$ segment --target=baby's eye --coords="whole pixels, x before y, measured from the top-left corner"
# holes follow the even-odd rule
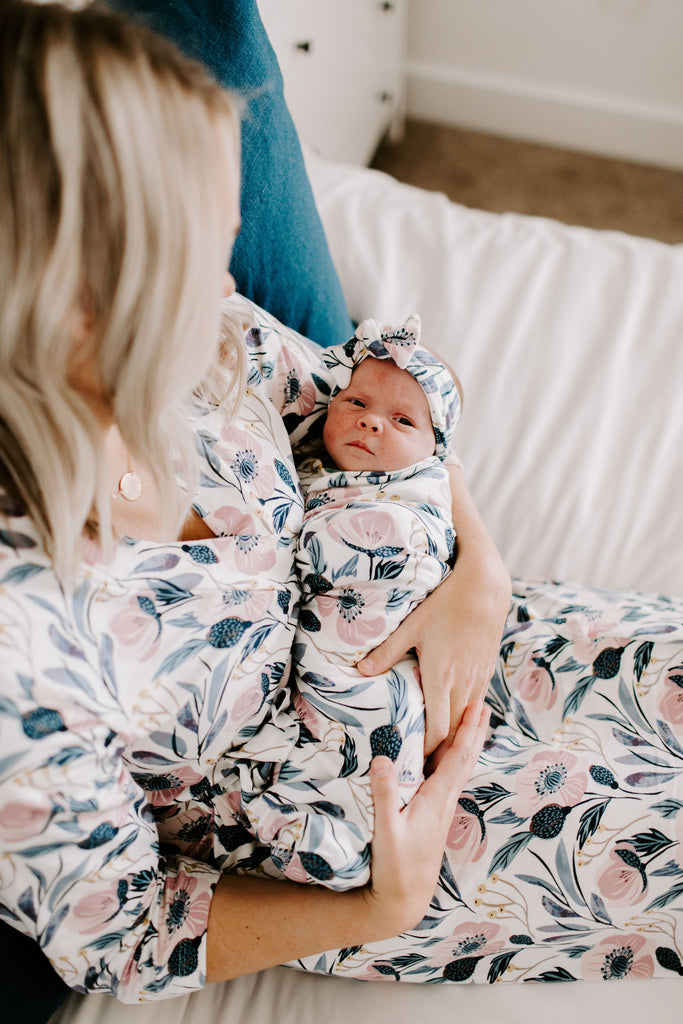
[[[363,408],[365,408],[365,404],[362,400],[358,398],[351,397],[347,399],[350,404]]]
[[[396,418],[400,424],[405,426],[414,427],[414,423],[408,418],[404,416],[400,416]]]

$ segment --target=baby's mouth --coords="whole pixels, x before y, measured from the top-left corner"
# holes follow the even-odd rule
[[[349,442],[348,446],[357,448],[368,453],[371,453],[371,449],[363,442],[359,440]]]

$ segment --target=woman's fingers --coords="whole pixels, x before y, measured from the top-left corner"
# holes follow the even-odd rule
[[[367,895],[380,919],[393,923],[398,931],[413,927],[425,912],[436,886],[448,831],[461,792],[471,776],[475,762],[484,740],[489,712],[478,702],[467,708],[461,725],[433,774],[423,784],[407,806],[401,810],[395,768],[388,758],[374,758],[371,769],[371,781],[375,812],[375,830],[372,852],[372,881]]]

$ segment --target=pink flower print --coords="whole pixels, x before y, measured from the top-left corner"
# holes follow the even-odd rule
[[[257,622],[264,618],[270,609],[273,600],[277,600],[277,591],[273,589],[255,588],[246,588],[240,589],[234,589],[225,593],[223,599],[223,614],[226,607],[238,613],[238,617],[248,621]]]
[[[525,817],[531,816],[545,804],[554,804],[563,807],[572,807],[583,797],[587,784],[587,773],[577,766],[579,762],[576,756],[568,751],[560,750],[548,752],[542,751],[535,754],[527,766],[518,773],[516,780],[516,794],[511,802],[515,813]]]
[[[254,679],[254,683],[244,690],[233,702],[230,716],[230,720],[235,730],[239,730],[247,723],[252,723],[263,707],[265,699],[265,693],[258,680]]]
[[[543,664],[539,664],[532,658],[523,673],[517,687],[518,696],[528,707],[536,712],[543,712],[551,709],[556,703],[558,692],[551,674]]]
[[[608,864],[597,877],[597,887],[607,903],[616,906],[634,906],[640,902],[647,887],[647,878],[644,865],[631,844],[620,842],[609,851]]]
[[[394,516],[382,509],[351,509],[347,515],[340,516],[329,525],[330,536],[344,545],[376,557],[386,557],[391,549],[391,556],[399,555],[404,549],[403,541],[397,536]]]
[[[165,963],[172,950],[181,939],[196,938],[202,935],[206,930],[211,899],[211,893],[205,890],[197,893],[199,881],[181,869],[175,877],[170,879],[166,887],[164,903],[160,908],[158,953],[159,963]]]
[[[507,934],[503,933],[500,925],[488,922],[466,923],[457,927],[445,944],[448,948],[452,958],[489,956],[499,952],[507,940]]]
[[[217,541],[218,549],[228,559],[232,559],[236,568],[242,572],[253,574],[270,569],[275,563],[277,538],[270,534],[264,534],[261,526],[257,526],[254,517],[230,506],[226,506],[217,510],[212,517],[225,525],[225,534]]]
[[[613,635],[613,631],[619,627],[622,621],[622,611],[616,607],[608,605],[601,611],[596,610],[591,613],[577,612],[570,614],[567,618],[567,629],[571,631],[573,643],[573,655],[578,662],[591,665],[602,650],[609,648],[623,648],[630,638]],[[595,602],[600,599],[596,595]]]
[[[204,814],[195,806],[182,811],[174,817],[171,823],[173,835],[168,837],[173,843],[181,848],[181,852],[191,857],[201,859],[213,849],[213,814]]]
[[[282,415],[293,413],[300,416],[306,416],[315,409],[316,395],[315,388],[310,378],[294,355],[287,347],[283,345],[273,374],[274,390],[274,395],[282,394],[282,405],[279,410]]]
[[[446,843],[447,854],[449,862],[453,867],[475,862],[483,856],[487,847],[487,838],[479,815],[473,813],[477,804],[464,793],[458,803],[458,807],[451,823]]]
[[[504,946],[507,940],[507,933],[502,933],[500,926],[492,922],[487,921],[461,924],[453,933],[451,938],[443,941],[434,956],[444,963],[443,976],[446,980],[457,982],[466,981],[471,978],[481,958],[495,954]]]
[[[294,698],[294,707],[298,716],[306,728],[316,740],[320,739],[322,732],[321,726],[324,726],[324,722],[310,703],[304,696],[297,692]]]
[[[132,595],[125,603],[123,608],[113,616],[110,622],[110,629],[119,643],[119,654],[124,660],[137,662],[149,660],[155,652],[161,631],[160,618],[153,601],[151,592]]]
[[[144,790],[148,803],[156,807],[160,807],[176,803],[188,788],[199,784],[205,777],[189,767],[178,767],[163,773],[155,774],[145,774],[133,772],[133,777],[140,787]]]
[[[359,652],[370,648],[385,629],[385,598],[381,595],[372,593],[368,588],[363,592],[351,586],[340,588],[336,596],[325,594],[317,595],[316,606],[323,617],[332,619],[339,639],[354,650]]]
[[[592,949],[583,954],[581,961],[582,976],[584,980],[597,981],[621,980],[627,978],[648,978],[654,975],[654,963],[649,942],[642,934],[633,933],[604,938]]]
[[[242,488],[262,499],[271,497],[275,489],[275,472],[272,465],[264,454],[261,446],[250,433],[234,426],[229,426],[225,440],[215,444],[215,452],[231,469]]]
[[[103,925],[114,917],[120,908],[121,904],[117,893],[118,883],[99,888],[80,899],[72,909],[73,928],[79,934],[84,935],[95,934],[102,931]]]
[[[673,725],[681,725],[683,721],[683,665],[669,671],[668,677],[664,680],[658,702],[658,708],[664,720]]]
[[[50,816],[50,808],[46,798],[40,797],[38,793],[34,792],[22,802],[9,802],[0,807],[0,838],[4,847],[28,840],[33,840],[40,835],[49,822]]]

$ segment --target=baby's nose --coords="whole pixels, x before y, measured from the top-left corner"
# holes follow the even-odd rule
[[[359,418],[359,425],[365,429],[369,429],[374,433],[380,432],[382,424],[380,417],[377,416],[371,413],[366,413]]]

